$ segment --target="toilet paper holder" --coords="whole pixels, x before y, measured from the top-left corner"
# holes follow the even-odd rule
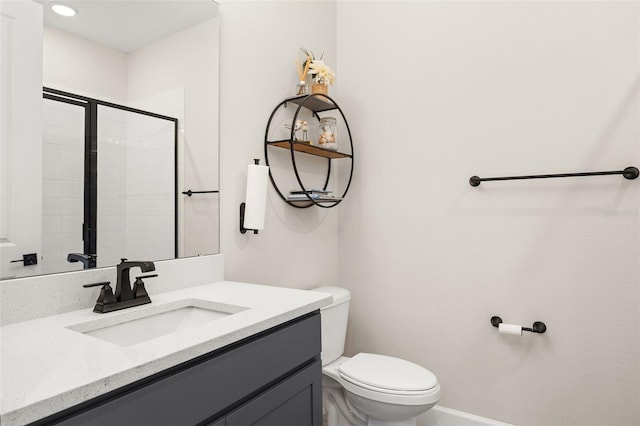
[[[522,331],[526,331],[536,333],[545,333],[547,328],[545,324],[541,321],[537,321],[533,323],[532,327],[522,327]],[[492,326],[498,328],[503,321],[499,316],[492,316],[490,321],[491,321]]]

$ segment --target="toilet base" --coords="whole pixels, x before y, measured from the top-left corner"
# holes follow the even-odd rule
[[[399,421],[381,420],[368,417],[355,408],[346,396],[344,390],[341,385],[331,378],[323,377],[323,407],[325,418],[325,426],[416,426],[416,421],[415,417],[410,419]]]
[[[415,417],[431,409],[436,403],[417,405],[402,405],[393,404],[372,400],[353,393],[345,389],[344,391],[346,399],[350,406],[357,412],[366,413],[370,418],[377,419],[380,425],[391,426],[415,426]]]
[[[323,377],[323,382],[322,395],[324,416],[325,418],[324,426],[368,426],[366,418],[362,414],[357,412],[346,399],[343,388],[335,381],[327,377]]]

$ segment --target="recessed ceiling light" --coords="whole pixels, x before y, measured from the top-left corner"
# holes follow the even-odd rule
[[[69,17],[76,15],[76,10],[68,6],[61,4],[53,4],[52,6],[51,4],[51,9],[56,13],[62,16]]]

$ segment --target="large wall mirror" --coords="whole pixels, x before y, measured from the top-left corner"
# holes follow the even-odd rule
[[[2,0],[2,49],[0,151],[0,280],[35,275],[64,272],[116,265],[122,257],[134,260],[158,260],[219,253],[218,93],[219,37],[218,4],[211,0],[130,1],[108,0]],[[57,15],[50,6],[62,3],[76,12],[74,17]]]

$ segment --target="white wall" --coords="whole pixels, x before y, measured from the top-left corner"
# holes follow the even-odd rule
[[[302,45],[318,54],[324,53],[324,58],[330,66],[336,66],[336,3],[331,1],[222,1],[220,9],[221,23],[221,52],[220,63],[221,81],[220,114],[221,126],[220,167],[221,189],[221,251],[225,256],[226,279],[304,288],[337,283],[338,266],[337,235],[337,209],[322,209],[315,207],[302,210],[287,206],[269,184],[265,229],[256,235],[250,232],[243,235],[239,233],[239,204],[244,201],[247,169],[253,158],[261,158],[264,165],[264,135],[269,115],[280,101],[295,94],[295,88],[298,78],[294,66]],[[338,92],[332,87],[330,94],[334,96]],[[283,165],[279,172],[285,172]]]
[[[72,92],[78,94],[119,103],[125,103],[127,99],[127,54],[94,42],[48,26],[44,26],[43,37],[43,78],[44,86]]]
[[[611,170],[640,165],[639,106],[638,2],[546,2],[528,1],[436,2],[342,2],[338,2],[338,55],[341,105],[348,112],[357,154],[353,190],[339,213],[340,281],[353,292],[348,352],[370,351],[403,357],[428,367],[439,377],[443,390],[442,406],[517,424],[539,425],[640,424],[639,242],[640,181],[627,181],[619,176],[484,183],[476,189],[468,185],[468,177]],[[529,325],[537,319],[547,323],[548,333],[518,338],[499,336],[489,323],[491,315],[499,315],[507,322]]]

